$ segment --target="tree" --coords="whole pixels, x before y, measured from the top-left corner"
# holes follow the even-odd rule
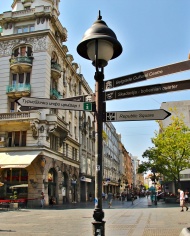
[[[150,170],[152,165],[156,168],[157,172],[163,174],[166,179],[174,181],[176,193],[179,186],[180,188],[180,172],[185,169],[190,168],[190,129],[185,124],[182,116],[172,116],[171,121],[173,122],[168,126],[163,128],[162,122],[158,122],[160,128],[159,132],[155,132],[155,136],[152,140],[154,147],[147,149],[143,154],[143,158],[148,158],[148,162],[144,163]]]

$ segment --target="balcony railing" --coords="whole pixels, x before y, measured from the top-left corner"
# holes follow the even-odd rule
[[[61,70],[62,72],[61,68],[60,64],[59,64],[55,62],[51,62],[51,74],[54,80],[55,78],[55,80],[61,77]]]
[[[21,97],[30,95],[31,91],[31,87],[30,84],[19,84],[17,85],[8,85],[7,88],[6,92],[8,96],[8,97],[13,98],[19,98]]]
[[[30,93],[31,89],[31,85],[29,84],[18,84],[16,85],[8,85],[7,88],[6,92],[9,93],[20,92],[29,91]]]
[[[14,57],[10,59],[10,68],[13,74],[14,73],[19,73],[30,72],[32,67],[32,65],[33,57],[23,56],[19,57]]]
[[[20,57],[11,58],[10,60],[10,64],[11,66],[15,64],[26,63],[32,65],[33,57],[22,56]]]
[[[40,113],[37,111],[32,111],[30,112],[24,112],[20,113],[22,112],[5,113],[0,113],[0,122],[3,122],[4,120],[7,121],[12,121],[24,119],[28,120],[31,119],[40,119]]]
[[[54,96],[55,98],[60,99],[62,98],[62,96],[59,91],[58,91],[55,89],[51,89],[50,92],[50,96]]]
[[[52,62],[51,65],[51,69],[54,69],[60,72],[61,72],[61,68],[60,64]]]

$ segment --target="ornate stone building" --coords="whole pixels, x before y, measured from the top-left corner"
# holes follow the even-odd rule
[[[120,140],[115,128],[111,122],[105,122],[103,126],[103,131],[104,129],[103,136],[104,141],[103,144],[103,167],[104,171],[103,176],[103,192],[107,194],[110,190],[113,194],[119,192],[119,183],[118,181],[120,177],[120,153],[119,146]]]
[[[54,99],[56,108],[56,100],[69,97],[80,95],[82,92],[81,88],[84,83],[81,76],[77,73],[78,65],[73,62],[73,57],[68,52],[67,47],[63,44],[67,39],[67,31],[61,24],[58,18],[59,14],[59,0],[14,0],[12,6],[12,11],[3,12],[0,16],[0,24],[1,28],[0,41],[0,75],[1,79],[0,90],[0,168],[1,181],[5,183],[0,190],[1,197],[8,198],[11,193],[10,186],[24,184],[23,187],[18,189],[18,198],[34,199],[27,204],[39,204],[39,200],[33,200],[39,197],[41,192],[44,191],[47,205],[50,196],[54,196],[59,204],[66,202],[75,202],[80,201],[80,177],[79,146],[80,148],[79,121],[81,125],[87,124],[85,129],[80,128],[80,134],[88,132],[89,139],[84,141],[83,146],[88,145],[92,148],[94,144],[93,135],[93,120],[87,115],[79,114],[80,111],[52,109],[46,108],[40,109],[25,107],[25,112],[23,107],[18,106],[16,100],[22,97],[28,97]],[[88,154],[82,159],[88,166],[84,172],[89,176],[93,174],[90,168],[94,167],[94,156]],[[82,149],[82,156],[85,156]]]

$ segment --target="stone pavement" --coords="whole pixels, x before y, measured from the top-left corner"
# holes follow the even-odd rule
[[[180,208],[178,204],[166,204],[163,202],[158,202],[158,205],[148,206],[148,202],[146,198],[141,198],[136,200],[135,201],[133,206],[130,202],[113,201],[112,209],[109,209],[106,200],[103,204],[103,208],[105,213],[105,235],[108,236],[178,236],[183,228],[190,227],[190,211],[180,212]],[[92,236],[92,225],[93,203],[82,203],[80,204],[72,204],[60,206],[54,206],[53,208],[37,209],[24,209],[13,211],[0,211],[0,235],[23,236],[28,236],[32,235],[39,236],[57,236],[61,235],[66,236]]]

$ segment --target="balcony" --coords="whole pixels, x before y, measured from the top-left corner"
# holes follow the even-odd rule
[[[37,122],[40,118],[40,113],[37,111],[32,111],[28,112],[20,112],[4,113],[0,113],[0,126],[1,131],[6,131],[13,130],[13,127],[17,127],[17,129],[19,129],[18,127],[24,127],[29,128],[30,122],[30,121],[37,120]]]
[[[11,58],[10,61],[10,68],[12,73],[19,73],[30,72],[31,70],[33,59],[33,57],[32,57],[22,56],[24,57],[19,57]]]
[[[8,97],[13,98],[18,98],[22,97],[29,96],[31,91],[31,85],[29,84],[19,84],[17,85],[8,85],[7,88],[6,92],[8,96]]]
[[[56,80],[60,78],[61,76],[61,68],[60,64],[59,64],[55,62],[51,62],[51,77]]]
[[[53,99],[61,99],[62,97],[62,96],[59,91],[58,91],[55,89],[51,89],[50,92],[50,97]]]

